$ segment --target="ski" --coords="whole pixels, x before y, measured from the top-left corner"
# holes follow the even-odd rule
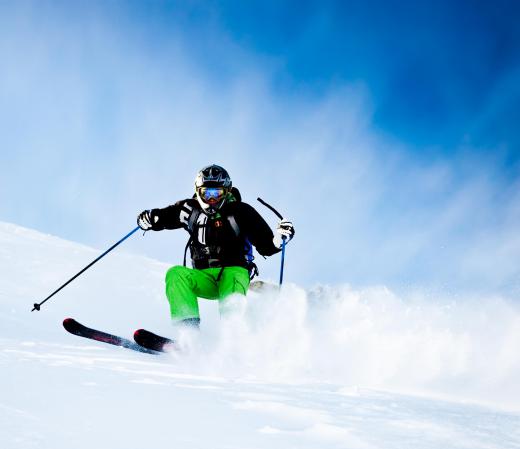
[[[141,346],[135,342],[125,338],[95,329],[87,327],[72,318],[66,318],[63,322],[63,327],[71,334],[85,338],[121,347],[140,352],[151,354],[157,354],[157,352],[145,347]]]
[[[169,352],[176,349],[176,345],[174,340],[164,337],[155,334],[151,332],[144,329],[139,329],[134,332],[134,339],[137,344],[141,346],[150,350],[161,352]]]

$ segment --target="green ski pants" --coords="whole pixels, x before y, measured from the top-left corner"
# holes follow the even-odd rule
[[[245,268],[236,266],[222,268],[193,269],[182,266],[174,266],[167,271],[165,280],[166,284],[166,293],[170,306],[171,319],[176,321],[191,318],[199,318],[198,297],[219,300],[219,306],[221,313],[225,311],[225,299],[233,293],[246,295],[249,285],[249,273]],[[220,273],[220,278],[217,282]]]

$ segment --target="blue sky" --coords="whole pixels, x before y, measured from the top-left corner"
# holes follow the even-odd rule
[[[216,71],[214,75],[224,81],[237,73],[226,46],[216,46],[212,34],[224,31],[230,41],[255,57],[267,59],[276,67],[272,82],[280,95],[322,95],[329,89],[347,82],[361,82],[367,85],[374,103],[374,124],[390,134],[420,146],[429,145],[453,146],[465,141],[477,146],[495,145],[499,141],[517,146],[509,150],[516,157],[519,142],[515,127],[515,115],[518,111],[517,69],[520,56],[520,32],[517,25],[520,7],[515,1],[484,2],[464,1],[446,2],[404,1],[246,2],[158,2],[156,8],[149,8],[149,3],[135,2],[134,17],[144,17],[147,25],[153,24],[157,33],[150,33],[150,44],[166,35],[172,26],[181,26],[188,31],[189,46],[194,55]],[[492,117],[483,117],[491,102],[497,103]]]
[[[298,234],[288,255],[287,277],[302,284],[328,283],[381,284],[399,287],[414,285],[453,290],[518,292],[520,236],[517,230],[520,211],[518,179],[520,143],[516,120],[520,112],[520,14],[516,2],[198,2],[138,1],[120,2],[13,2],[0,3],[0,128],[1,142],[0,219],[103,248],[133,228],[136,213],[145,208],[162,206],[192,194],[193,177],[199,168],[214,161],[227,167],[250,204],[260,195],[294,219]],[[186,236],[180,232],[133,238],[126,249],[173,263],[180,261]],[[275,278],[279,261],[262,262],[263,275]],[[265,209],[262,214],[274,225],[274,220]]]

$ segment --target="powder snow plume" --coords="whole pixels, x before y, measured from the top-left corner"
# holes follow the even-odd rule
[[[493,403],[497,405],[520,407],[520,354],[517,349],[520,338],[520,306],[500,298],[459,299],[434,297],[416,292],[408,298],[399,297],[383,286],[356,290],[348,286],[322,287],[307,292],[291,284],[279,293],[261,294],[249,293],[247,305],[242,302],[232,316],[226,317],[200,335],[189,332],[181,335],[181,342],[189,350],[176,360],[183,369],[207,374],[275,381],[305,382],[314,381],[387,389]]]

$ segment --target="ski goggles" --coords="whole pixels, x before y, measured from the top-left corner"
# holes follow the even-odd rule
[[[214,187],[201,187],[198,192],[201,199],[206,202],[211,203],[215,203],[220,201],[225,196],[226,192],[226,188]]]

